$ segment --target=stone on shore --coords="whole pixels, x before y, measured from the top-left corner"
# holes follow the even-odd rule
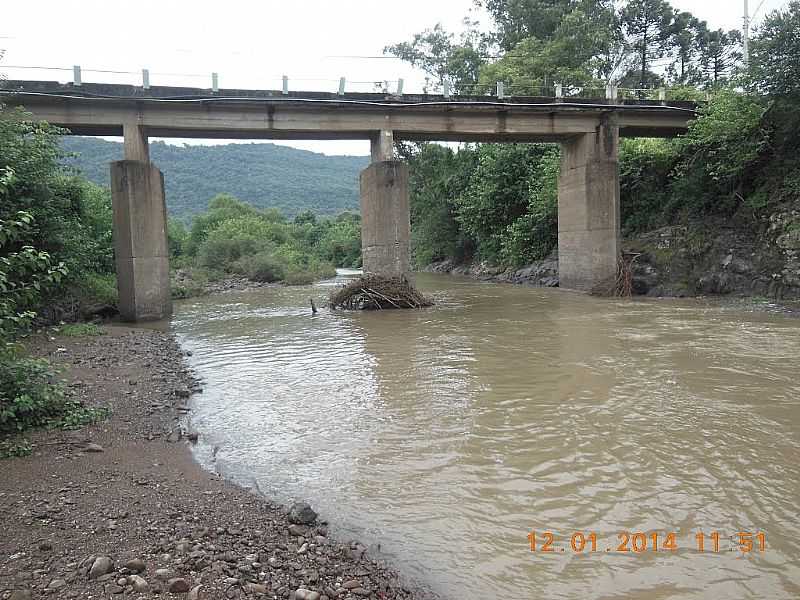
[[[174,578],[169,580],[168,585],[168,591],[173,594],[182,593],[186,593],[190,591],[190,586],[186,579],[182,578]]]
[[[98,578],[111,572],[114,570],[114,562],[109,556],[100,556],[95,559],[89,571],[89,578],[92,579]]]
[[[128,578],[135,592],[144,593],[149,592],[149,585],[145,579],[138,575],[132,575]]]
[[[140,573],[142,572],[147,568],[143,560],[139,558],[135,558],[128,561],[124,564],[124,567],[133,573]]]
[[[288,519],[291,523],[301,525],[309,525],[315,522],[318,515],[311,507],[310,505],[304,502],[297,502],[292,505],[289,512]]]

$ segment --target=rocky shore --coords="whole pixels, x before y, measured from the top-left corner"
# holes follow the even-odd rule
[[[190,454],[190,445],[197,435],[183,428],[191,394],[203,392],[185,365],[180,348],[170,333],[108,325],[103,336],[70,338],[36,337],[29,343],[32,352],[61,367],[69,392],[89,406],[105,406],[111,410],[109,419],[76,431],[39,431],[27,436],[33,447],[33,455],[0,462],[0,600],[39,598],[150,598],[157,596],[197,599],[260,597],[291,600],[406,599],[431,597],[406,587],[397,574],[369,556],[357,542],[341,543],[329,537],[327,524],[302,502],[288,509],[229,483],[199,467]]]

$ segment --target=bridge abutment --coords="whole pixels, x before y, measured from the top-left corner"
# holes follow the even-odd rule
[[[410,258],[409,254],[410,222],[408,183],[408,167],[404,162],[393,160],[385,160],[374,162],[360,173],[360,196],[362,240],[362,262],[364,272],[390,276],[402,276],[410,277]]]
[[[586,291],[615,277],[620,249],[620,218],[618,153],[619,129],[612,119],[603,119],[595,132],[574,137],[562,144],[561,170],[558,185],[558,227],[559,283],[561,288]]]
[[[111,163],[111,178],[114,244],[120,315],[126,321],[158,320],[167,317],[172,311],[167,235],[167,224],[163,177],[161,171],[149,162],[134,160],[124,160]]]

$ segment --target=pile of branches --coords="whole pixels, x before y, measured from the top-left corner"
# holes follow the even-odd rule
[[[618,260],[617,271],[616,276],[597,285],[591,290],[591,295],[601,296],[631,298],[633,291],[633,265],[642,253],[622,253]]]
[[[329,303],[330,309],[361,310],[372,310],[414,308],[420,308],[434,305],[433,301],[414,288],[405,277],[385,277],[371,274],[367,274],[350,282],[343,287],[332,292]]]

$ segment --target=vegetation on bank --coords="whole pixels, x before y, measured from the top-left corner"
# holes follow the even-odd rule
[[[174,269],[187,276],[174,286],[173,294],[178,297],[190,295],[205,283],[233,275],[241,276],[257,282],[282,282],[292,285],[307,284],[319,279],[333,277],[336,267],[359,267],[361,259],[360,236],[360,216],[353,213],[342,213],[334,218],[320,218],[310,211],[301,212],[290,221],[277,209],[259,209],[228,194],[220,194],[211,200],[208,211],[196,217],[188,230],[180,221],[170,220],[168,231],[171,264]]]
[[[67,289],[91,294],[93,285],[110,271],[110,240],[96,234],[104,228],[99,224],[111,213],[104,210],[104,193],[64,172],[59,166],[56,139],[59,132],[45,124],[29,123],[21,111],[8,111],[0,107],[0,456],[23,454],[31,449],[26,442],[12,441],[7,437],[33,427],[76,427],[101,417],[101,412],[84,406],[66,395],[48,361],[27,357],[17,339],[29,330],[42,303]]]
[[[621,141],[620,157],[622,230],[630,238],[651,230],[679,224],[689,228],[686,252],[698,257],[710,249],[711,228],[729,224],[758,237],[768,231],[784,243],[784,253],[774,261],[776,268],[800,253],[800,248],[787,233],[800,228],[800,157],[800,101],[796,73],[800,58],[800,1],[768,16],[752,41],[750,70],[743,69],[736,32],[714,32],[689,14],[676,11],[664,0],[630,0],[615,11],[612,3],[600,1],[514,2],[481,0],[493,19],[493,31],[470,30],[459,40],[438,27],[415,36],[412,41],[388,47],[387,51],[427,70],[434,90],[447,82],[464,94],[485,82],[503,80],[517,92],[538,90],[557,81],[574,90],[583,86],[604,88],[607,81],[629,86],[688,85],[679,92],[685,98],[706,99],[700,88],[709,91],[711,100],[701,102],[701,114],[684,137],[672,140],[628,139]],[[418,268],[439,259],[481,260],[502,266],[518,266],[546,257],[557,244],[557,204],[558,146],[539,144],[467,144],[456,150],[430,144],[404,144],[398,152],[411,164],[412,255]],[[656,60],[669,65],[658,74],[651,68]],[[794,275],[778,272],[775,277],[791,279]],[[663,252],[667,263],[675,250]]]

